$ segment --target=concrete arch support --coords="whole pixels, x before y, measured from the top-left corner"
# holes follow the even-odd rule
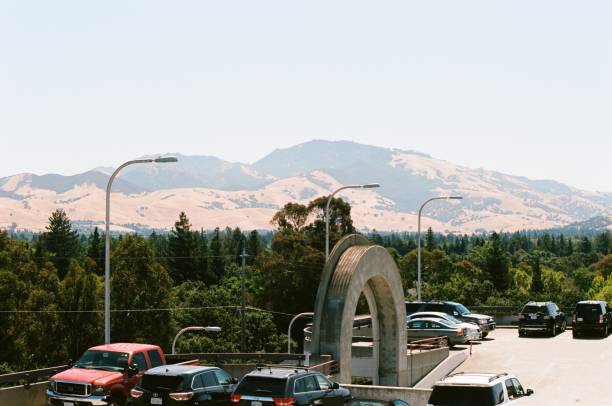
[[[372,245],[362,236],[347,236],[336,245],[325,268],[319,288],[315,306],[315,318],[313,322],[313,353],[332,355],[340,365],[340,383],[351,383],[351,359],[353,324],[357,303],[362,292],[366,295],[372,315],[372,328],[375,345],[374,358],[378,363],[378,384],[388,386],[405,386],[407,382],[406,336],[404,296],[399,272],[391,256],[383,247]]]

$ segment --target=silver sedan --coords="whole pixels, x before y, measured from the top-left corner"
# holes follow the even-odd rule
[[[406,317],[407,322],[417,319],[428,318],[442,319],[455,324],[462,328],[466,329],[466,334],[471,341],[476,340],[480,340],[482,337],[482,332],[478,325],[474,323],[470,323],[464,322],[458,319],[453,316],[446,313],[440,312],[417,312],[419,313],[414,313]]]
[[[457,344],[463,344],[469,341],[466,330],[458,325],[443,319],[435,318],[424,318],[420,319],[416,319],[408,322],[407,331],[407,337],[409,342],[414,341],[437,337],[448,337],[449,346],[453,346]]]

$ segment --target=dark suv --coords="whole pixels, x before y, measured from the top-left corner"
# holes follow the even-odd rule
[[[232,403],[237,406],[316,406],[343,406],[350,398],[350,392],[344,388],[340,388],[337,383],[332,382],[319,372],[305,369],[289,368],[260,367],[243,377],[231,397]]]
[[[217,406],[230,405],[230,397],[235,387],[236,380],[221,368],[192,365],[169,365],[148,369],[135,388],[130,391],[129,405],[206,405]]]
[[[419,312],[442,312],[451,315],[464,322],[473,323],[479,326],[482,332],[482,338],[486,337],[488,333],[496,328],[496,324],[491,316],[471,313],[466,307],[459,303],[448,301],[441,301],[419,302],[405,302],[407,316]]]
[[[564,314],[554,302],[535,302],[531,301],[525,305],[519,315],[518,333],[521,338],[531,331],[542,331],[548,333],[552,338],[559,332],[565,331],[566,327],[566,319]]]
[[[606,301],[580,301],[576,306],[573,317],[572,324],[573,329],[572,334],[574,338],[586,332],[595,332],[600,334],[604,337],[607,337],[612,330],[612,315]]]

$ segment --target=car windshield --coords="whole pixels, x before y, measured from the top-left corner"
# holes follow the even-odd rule
[[[597,304],[589,304],[585,303],[583,304],[578,304],[576,307],[576,313],[578,317],[591,318],[598,318],[602,312],[601,305]]]
[[[428,403],[435,406],[490,406],[498,404],[495,397],[494,392],[491,387],[461,386],[434,386],[433,391]]]
[[[456,306],[456,309],[461,315],[465,315],[470,314],[470,311],[464,306],[460,304]]]
[[[107,351],[87,350],[75,364],[74,366],[78,368],[106,370],[111,371],[122,371],[128,366],[129,353]]]
[[[523,309],[522,313],[548,313],[547,307],[545,305],[541,306],[535,305],[526,305]]]
[[[262,377],[260,376],[245,376],[236,389],[235,392],[242,395],[266,397],[276,397],[281,398],[285,397],[286,380],[284,379]]]
[[[179,391],[183,390],[184,385],[184,381],[183,377],[179,376],[163,375],[151,375],[145,374],[142,378],[139,387],[152,391],[158,390],[163,391]]]

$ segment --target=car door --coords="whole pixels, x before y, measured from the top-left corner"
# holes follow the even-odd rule
[[[423,320],[417,319],[409,322],[407,331],[408,341],[414,341],[422,339],[426,337],[425,324],[427,323]]]
[[[138,369],[138,373],[130,377],[126,372],[125,376],[125,385],[128,391],[135,386],[142,376],[147,369],[148,371],[148,365],[145,356],[143,352],[137,352],[132,355],[131,361],[130,359],[128,366],[135,365]]]
[[[305,405],[320,406],[325,404],[325,392],[319,389],[318,383],[313,375],[304,376],[296,378],[294,382],[293,395],[299,404]]]
[[[323,406],[343,406],[344,400],[341,395],[339,391],[334,389],[332,382],[322,375],[313,375],[317,382],[319,390],[323,393]]]
[[[221,369],[214,369],[213,372],[219,386],[221,386],[223,390],[220,398],[218,404],[223,405],[230,405],[230,398],[232,393],[235,388],[234,379],[228,373]]]

